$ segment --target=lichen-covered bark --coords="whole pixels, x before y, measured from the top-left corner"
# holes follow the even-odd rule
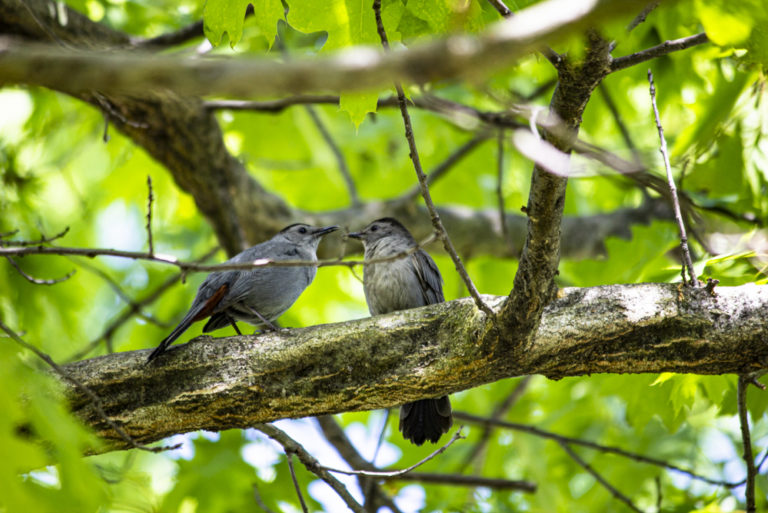
[[[451,393],[509,377],[528,374],[542,374],[552,378],[598,373],[685,372],[712,374],[752,372],[768,366],[768,324],[764,321],[768,302],[768,287],[748,286],[719,288],[717,297],[676,285],[645,284],[566,289],[546,308],[531,348],[511,361],[505,353],[492,351],[493,345],[483,343],[485,321],[469,298],[352,322],[285,330],[256,337],[198,338],[148,365],[144,363],[149,350],[118,353],[66,365],[65,370],[93,390],[101,398],[105,411],[139,442],[151,442],[173,434],[199,429],[218,430],[240,428],[277,419],[389,407],[423,398]],[[87,398],[71,385],[67,385],[74,412],[116,448],[127,447],[98,415]],[[486,296],[490,307],[498,309],[504,300]]]

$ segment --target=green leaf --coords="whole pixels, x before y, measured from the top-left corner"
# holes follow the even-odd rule
[[[340,97],[340,109],[348,113],[352,122],[358,127],[364,120],[367,114],[376,112],[378,99],[378,92],[365,92],[361,93],[343,93]]]
[[[745,42],[750,35],[753,23],[750,11],[751,2],[739,2],[717,3],[698,1],[697,10],[708,37],[716,44],[722,46],[735,45]]]
[[[297,30],[308,33],[312,32],[325,31],[329,35],[322,51],[328,51],[358,45],[381,46],[381,41],[377,29],[374,14],[371,3],[351,0],[332,0],[323,2],[318,5],[314,0],[291,0],[288,16],[288,23]],[[349,114],[351,120],[358,128],[369,112],[376,112],[376,105],[378,98],[378,91],[371,92],[341,93],[340,108]],[[390,0],[382,2],[382,19],[390,42],[398,41],[400,37],[396,30],[403,12],[403,6],[399,0]]]
[[[203,11],[204,31],[206,36],[213,46],[219,46],[224,33],[228,34],[231,48],[235,46],[242,37],[245,15],[248,5],[253,4],[255,22],[266,39],[270,48],[274,42],[277,31],[277,21],[284,18],[284,10],[280,0],[207,0]]]

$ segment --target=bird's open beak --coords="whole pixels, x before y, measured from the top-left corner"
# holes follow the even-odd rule
[[[350,238],[357,239],[359,240],[362,239],[363,235],[361,232],[352,232],[348,234],[349,239]]]
[[[314,232],[313,231],[313,236],[320,237],[328,233],[338,230],[341,227],[334,225],[330,226],[321,228],[316,228]]]

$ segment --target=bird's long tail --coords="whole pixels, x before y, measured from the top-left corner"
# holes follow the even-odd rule
[[[209,316],[224,296],[229,288],[227,284],[224,284],[207,300],[198,304],[194,304],[190,310],[181,321],[167,337],[163,339],[160,343],[148,357],[147,364],[164,352],[167,348],[172,343],[195,322]]]
[[[427,439],[434,444],[440,439],[441,435],[449,430],[452,425],[451,405],[448,397],[444,396],[437,399],[424,399],[401,406],[399,428],[404,438],[417,445],[422,445]]]

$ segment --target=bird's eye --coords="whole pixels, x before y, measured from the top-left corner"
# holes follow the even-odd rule
[[[374,232],[378,230],[378,225],[373,225],[370,229],[371,232]]]
[[[299,228],[298,231],[300,234],[306,234],[308,230],[307,229],[307,228],[302,226],[302,227]]]

